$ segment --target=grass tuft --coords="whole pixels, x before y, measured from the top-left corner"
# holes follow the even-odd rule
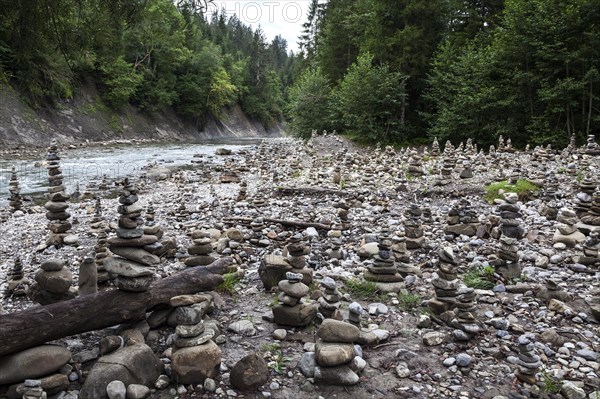
[[[373,282],[357,279],[350,279],[345,282],[346,287],[348,291],[352,296],[361,298],[370,299],[376,298],[378,295],[378,290],[376,284]]]
[[[527,200],[531,198],[535,192],[539,191],[539,187],[527,180],[523,179],[519,179],[515,185],[511,185],[506,181],[504,181],[493,183],[486,187],[486,192],[484,199],[491,204],[497,199],[503,199],[501,192],[507,193],[508,192],[517,193],[520,200]]]
[[[231,295],[235,294],[236,291],[235,286],[236,284],[239,280],[237,273],[227,273],[223,275],[224,281],[217,287],[217,291],[223,293],[227,293]]]
[[[490,289],[494,287],[494,268],[490,266],[484,267],[473,267],[469,270],[463,275],[463,281],[467,287],[478,289]]]

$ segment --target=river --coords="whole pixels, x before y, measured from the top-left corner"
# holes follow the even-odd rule
[[[143,167],[152,164],[162,165],[171,167],[175,166],[190,165],[192,161],[202,155],[206,158],[214,155],[217,148],[225,147],[234,151],[260,143],[264,139],[256,138],[250,139],[228,139],[209,142],[201,144],[164,143],[158,144],[131,144],[91,147],[60,151],[62,172],[64,177],[64,183],[68,192],[72,192],[78,183],[82,191],[90,181],[100,181],[105,174],[109,180],[118,180],[128,176],[138,176]],[[46,191],[47,185],[47,172],[44,159],[26,159],[12,160],[0,159],[0,206],[5,206],[8,198],[8,185],[10,178],[12,165],[16,167],[22,195],[30,195]],[[223,162],[224,158],[216,157],[212,160],[216,163]]]

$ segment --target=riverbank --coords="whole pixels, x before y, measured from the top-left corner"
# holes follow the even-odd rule
[[[213,295],[215,309],[206,317],[218,325],[221,366],[212,384],[178,384],[174,378],[151,395],[157,398],[300,398],[415,398],[588,397],[599,388],[600,326],[597,313],[600,288],[598,264],[581,265],[584,243],[569,246],[553,240],[560,223],[543,213],[553,202],[543,194],[552,187],[561,207],[576,208],[582,181],[566,170],[573,163],[585,174],[600,170],[600,158],[572,154],[564,157],[542,151],[476,155],[467,148],[443,155],[355,147],[336,137],[318,137],[307,144],[287,139],[270,140],[258,145],[233,149],[233,155],[194,157],[192,152],[181,154],[180,162],[161,175],[153,165],[132,180],[139,186],[139,205],[146,210],[151,202],[156,220],[164,231],[164,241],[174,240],[175,257],[162,259],[155,276],[163,279],[185,270],[193,231],[206,230],[211,238],[214,257],[232,256],[239,271],[236,278]],[[267,255],[284,255],[292,235],[300,233],[309,249],[306,259],[315,281],[304,301],[316,303],[324,292],[319,283],[330,276],[339,290],[339,312],[347,319],[351,302],[357,302],[362,310],[361,327],[364,334],[377,331],[370,345],[363,344],[361,351],[366,365],[357,384],[349,387],[323,385],[299,371],[304,354],[314,346],[318,326],[286,327],[272,323],[272,309],[279,301],[277,293],[265,289],[258,270]],[[6,292],[8,276],[17,255],[22,260],[25,276],[33,280],[41,262],[54,256],[65,260],[76,282],[81,260],[97,244],[97,234],[90,229],[94,215],[94,200],[81,198],[69,204],[74,222],[71,233],[78,235],[78,246],[42,249],[47,233],[44,209],[38,206],[0,224],[0,292]],[[516,242],[518,275],[504,278],[500,269],[475,275],[479,284],[471,312],[479,331],[464,339],[464,331],[434,307],[441,283],[438,274],[441,261],[448,262],[448,253],[439,250],[448,247],[457,263],[444,276],[455,273],[458,280],[447,284],[473,284],[473,272],[493,266],[502,245],[498,239],[501,218],[514,217],[524,234]],[[98,343],[102,337],[120,333],[120,329],[108,328],[55,341],[74,353],[66,397],[75,398],[99,358]],[[378,237],[387,226],[395,236],[404,231],[408,251],[401,254],[395,237],[393,252],[397,267],[404,269],[403,281],[389,294],[364,280],[378,252]],[[484,200],[485,188],[494,181],[515,176],[542,181],[542,190],[511,203],[511,214]],[[232,386],[233,368],[248,353],[257,353],[268,362],[267,380],[258,391],[242,392]],[[166,376],[171,370],[174,327],[164,325],[144,331],[143,339],[167,367]],[[539,364],[534,382],[526,383],[516,378],[520,339],[529,338]],[[102,216],[116,229],[118,200],[101,189],[89,188],[101,198]],[[26,297],[8,297],[0,301],[7,314],[34,306]],[[295,227],[267,220],[314,223],[328,228]],[[341,226],[339,257],[332,252],[337,234],[329,233],[332,226]],[[458,158],[469,160],[472,177],[460,178],[464,165],[455,163]],[[442,172],[455,159],[447,184],[441,184]],[[238,180],[247,182],[247,198],[241,198]],[[69,151],[63,151],[61,163],[69,163]],[[260,217],[268,219],[257,229],[256,219]],[[101,290],[116,289],[111,284],[101,286]]]

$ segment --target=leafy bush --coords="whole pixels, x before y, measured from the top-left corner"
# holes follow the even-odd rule
[[[525,200],[531,198],[532,195],[539,190],[539,187],[525,179],[519,179],[515,185],[511,185],[506,181],[499,182],[490,184],[486,189],[486,193],[484,199],[490,204],[494,202],[494,200],[503,198],[501,192],[508,193],[517,193],[520,200]]]
[[[103,83],[105,87],[103,98],[112,106],[116,108],[126,105],[135,92],[143,80],[143,76],[134,69],[132,65],[125,61],[122,55],[114,60],[100,66],[100,70],[103,75]]]
[[[326,77],[317,69],[307,69],[290,89],[288,94],[289,98],[288,110],[290,115],[289,120],[289,125],[293,133],[298,136],[305,138],[309,137],[313,129],[320,131],[329,129],[330,123],[329,119],[330,115],[331,89],[330,85]]]

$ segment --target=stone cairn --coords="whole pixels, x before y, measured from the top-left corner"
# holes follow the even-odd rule
[[[404,278],[399,274],[391,248],[392,248],[392,238],[388,227],[383,228],[378,237],[378,244],[379,252],[374,258],[373,262],[367,266],[367,269],[364,273],[365,280],[380,283],[394,283],[403,282]]]
[[[360,333],[359,328],[351,324],[341,321],[331,319],[327,319],[322,324],[317,332],[318,339],[315,345],[315,354],[308,352],[303,356],[314,357],[316,364],[314,371],[314,375],[304,374],[308,377],[314,377],[316,383],[322,383],[332,385],[341,385],[346,386],[353,385],[359,382],[359,375],[366,365],[363,359],[358,356],[357,351],[353,343],[359,339]]]
[[[123,187],[119,195],[119,204],[117,211],[120,215],[116,232],[116,237],[112,237],[107,240],[110,250],[114,255],[105,258],[103,264],[106,271],[117,276],[116,282],[119,289],[124,291],[135,292],[146,291],[153,281],[153,277],[157,266],[160,262],[159,258],[146,250],[145,247],[156,242],[157,237],[144,235],[144,230],[139,227],[143,225],[142,208],[138,203],[137,188],[126,178],[123,183]]]
[[[247,185],[246,181],[241,181],[239,184],[239,192],[236,198],[236,202],[240,202],[245,200],[247,197]]]
[[[364,313],[365,312],[360,304],[356,302],[352,302],[348,307],[348,322],[360,328],[361,324],[361,317]]]
[[[438,269],[431,281],[435,291],[435,298],[428,300],[428,305],[435,314],[439,315],[454,308],[457,302],[457,297],[460,286],[460,282],[456,269],[456,262],[452,248],[446,247],[438,250],[438,258],[439,260]]]
[[[542,363],[539,356],[535,352],[535,346],[528,334],[525,334],[518,337],[518,357],[511,356],[507,358],[508,361],[519,366],[515,374],[517,378],[521,381],[531,385],[536,384],[536,374]]]
[[[20,211],[22,207],[22,198],[20,194],[20,188],[15,166],[13,165],[12,167],[10,180],[8,184],[9,194],[10,192],[9,199],[9,204],[13,212]]]
[[[24,276],[22,264],[20,257],[15,257],[14,264],[12,269],[8,276],[8,284],[7,289],[6,296],[24,296],[27,294],[27,290],[30,283],[29,279]]]
[[[436,136],[435,136],[431,149],[431,155],[434,157],[438,157],[440,154],[440,146]]]
[[[517,219],[521,217],[519,206],[517,204],[518,196],[514,193],[507,193],[505,196],[505,202],[499,205],[500,217],[500,244],[497,255],[498,259],[494,264],[497,272],[507,278],[515,278],[521,276],[521,268],[518,262],[519,258],[518,253],[518,246],[519,240],[524,236],[524,230]]]
[[[72,299],[76,296],[76,290],[71,288],[72,279],[72,275],[69,268],[65,267],[65,262],[60,259],[51,259],[42,263],[35,276],[35,282],[30,288],[28,294],[29,298],[33,301],[44,305]]]
[[[278,285],[280,291],[279,298],[279,303],[272,308],[273,314],[273,320],[276,324],[297,327],[301,327],[306,326],[314,320],[318,311],[318,304],[303,303],[301,299],[309,293],[309,287],[302,282],[303,275],[298,273],[286,272],[286,280],[281,280]]]
[[[323,318],[333,318],[339,320],[343,319],[339,311],[341,296],[340,292],[338,291],[336,281],[329,277],[324,277],[320,284],[324,291],[322,295],[318,300],[319,308],[319,312]]]
[[[600,186],[594,192],[592,198],[591,205],[588,210],[585,214],[581,216],[581,222],[587,225],[594,226],[600,226]]]
[[[252,234],[250,239],[250,243],[256,246],[266,247],[270,245],[270,240],[265,236],[263,232],[266,227],[263,217],[254,218],[250,224],[252,230]]]
[[[418,249],[423,247],[425,240],[424,235],[424,231],[421,222],[422,211],[420,207],[416,204],[411,204],[409,208],[404,212],[405,219],[404,223],[406,236],[406,245],[408,249]]]
[[[172,367],[173,373],[179,384],[194,384],[203,383],[206,378],[215,378],[218,373],[221,360],[221,350],[212,340],[219,333],[213,323],[205,323],[202,319],[206,310],[207,295],[198,294],[194,295],[184,295],[171,298],[170,304],[175,308],[169,320],[173,319],[176,324],[175,331],[177,338],[174,344],[172,359]]]
[[[106,230],[108,226],[105,219],[102,214],[101,201],[99,197],[96,197],[95,205],[94,210],[94,215],[90,223],[90,229],[94,232],[98,232]]]
[[[46,391],[42,387],[42,380],[36,380],[28,379],[22,384],[18,385],[16,390],[17,394],[21,395],[22,399],[47,399],[48,395]]]
[[[595,265],[596,267],[600,266],[600,227],[595,227],[590,233],[583,245],[583,255],[579,259],[579,263],[589,266]]]
[[[454,312],[456,317],[452,320],[451,325],[458,329],[453,332],[454,337],[458,340],[463,341],[467,341],[472,339],[474,334],[479,332],[480,328],[473,313],[476,308],[475,300],[477,295],[474,289],[464,286],[463,286],[458,289],[456,299]]]
[[[471,163],[468,159],[466,159],[462,161],[462,166],[463,168],[460,173],[459,178],[462,179],[469,179],[473,177],[474,176]]]
[[[49,221],[48,228],[51,232],[48,238],[47,245],[54,245],[58,247],[63,245],[66,234],[72,226],[68,219],[72,216],[67,210],[69,206],[67,202],[70,197],[66,192],[63,183],[63,177],[60,165],[60,158],[58,152],[57,141],[53,139],[47,153],[46,159],[48,163],[47,167],[49,184],[48,193],[48,202],[44,205],[47,211],[46,216]]]
[[[599,154],[600,156],[600,144],[599,146],[595,139],[595,135],[591,134],[587,136],[587,140],[586,145],[584,151],[585,154],[598,156]]]
[[[544,185],[543,195],[544,199],[542,206],[540,210],[540,215],[545,216],[547,220],[556,220],[558,214],[559,204],[558,206],[559,188],[559,184],[558,180],[554,174],[551,174]]]
[[[578,217],[582,218],[581,217],[589,212],[592,205],[594,192],[597,186],[595,181],[590,175],[586,175],[579,185],[579,191],[576,195],[576,205],[574,206],[574,210]]]
[[[325,255],[330,259],[340,260],[344,258],[344,253],[341,249],[342,243],[342,232],[343,226],[340,224],[334,224],[331,230],[327,234],[329,241],[329,248],[325,251]]]
[[[145,249],[154,254],[159,256],[163,249],[163,245],[160,241],[164,234],[160,223],[155,221],[155,211],[152,202],[149,202],[145,215],[145,223],[143,227],[144,235],[155,237],[157,241],[156,242],[145,247]]]
[[[101,230],[98,234],[96,244],[94,250],[96,254],[97,278],[98,283],[104,283],[117,277],[112,275],[105,269],[104,264],[104,259],[108,256],[107,241],[108,235],[106,230]]]
[[[557,219],[557,229],[553,237],[554,243],[563,243],[568,246],[572,247],[585,241],[585,235],[578,230],[577,225],[579,221],[576,214],[573,210],[566,208],[560,208]]]
[[[212,241],[209,232],[204,230],[197,230],[192,233],[193,244],[188,249],[189,257],[184,262],[187,267],[201,266],[207,266],[214,262],[217,259],[211,255],[213,251]]]
[[[445,234],[460,235],[465,235],[471,237],[476,235],[479,224],[478,215],[476,211],[472,207],[467,199],[461,199],[449,211],[447,219],[447,225],[444,230]]]
[[[286,261],[293,267],[292,272],[301,274],[303,277],[302,281],[306,284],[310,285],[313,279],[312,270],[313,269],[307,268],[306,255],[310,254],[310,248],[306,241],[304,241],[302,234],[298,233],[289,238],[289,243],[286,247],[287,254]]]
[[[409,160],[408,169],[408,175],[416,177],[424,176],[424,172],[422,166],[422,160],[420,156],[417,152],[416,150],[412,150],[411,153]]]

